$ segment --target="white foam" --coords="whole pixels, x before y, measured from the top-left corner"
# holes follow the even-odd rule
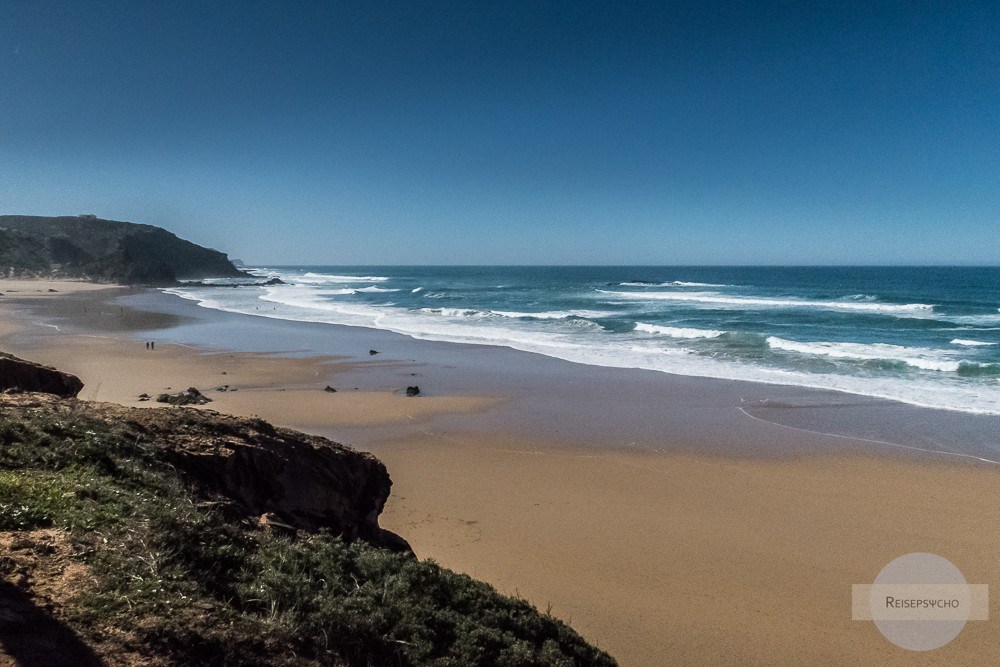
[[[729,285],[721,284],[716,284],[696,282],[680,281],[667,281],[669,282],[656,283],[634,282],[626,282],[620,283],[621,286],[636,287],[726,287]]]
[[[969,382],[955,374],[940,374],[938,378],[916,375],[867,377],[834,373],[820,373],[761,366],[752,362],[715,358],[677,348],[667,349],[653,341],[591,328],[581,331],[546,331],[529,327],[527,322],[489,315],[483,311],[452,309],[456,317],[442,316],[441,309],[411,310],[402,307],[380,306],[325,299],[308,289],[300,290],[278,287],[264,290],[263,300],[276,302],[275,309],[256,308],[261,290],[174,289],[163,291],[196,301],[202,307],[278,319],[359,326],[391,331],[419,339],[472,344],[499,345],[584,364],[621,368],[637,368],[683,375],[738,380],[840,391],[906,402],[913,405],[979,414],[1000,415],[1000,387]]]
[[[360,293],[378,293],[397,292],[401,290],[397,289],[389,289],[372,286],[361,288],[336,288],[332,289],[314,288],[308,285],[289,285],[288,288],[299,290],[308,290],[310,294],[317,296],[329,296],[352,295]]]
[[[684,339],[715,338],[722,335],[725,331],[715,330],[708,330],[693,328],[684,328],[663,326],[637,322],[634,329],[641,332],[659,335],[665,335],[672,338]]]
[[[919,348],[880,343],[867,344],[844,342],[803,342],[786,340],[772,335],[765,340],[772,349],[796,352],[802,354],[825,356],[833,358],[877,361],[881,360],[902,362],[910,366],[924,370],[954,372],[959,369],[960,361],[944,358],[941,352],[928,348]]]
[[[957,339],[957,338],[950,341],[950,344],[970,347],[987,346],[992,346],[997,344],[995,343],[964,339]]]
[[[572,318],[581,318],[588,319],[610,317],[616,314],[608,311],[580,310],[556,311],[534,312],[504,311],[493,310],[490,313],[503,317],[516,319],[527,318],[550,320],[556,320]]]
[[[710,307],[765,308],[815,308],[895,314],[919,314],[933,311],[934,306],[926,304],[891,304],[848,301],[825,301],[728,296],[713,292],[631,292],[596,290],[613,298],[630,301],[660,300],[667,301],[689,302]]]
[[[389,280],[389,277],[377,276],[360,276],[336,275],[308,272],[300,276],[292,274],[282,277],[287,281],[300,282],[310,284],[337,283],[378,282],[383,282]]]
[[[382,288],[375,286],[367,286],[369,287],[360,288],[355,290],[356,293],[380,293],[397,292],[401,290],[397,288]]]
[[[420,292],[425,288],[421,287],[418,287],[411,290],[411,293],[416,293]]]
[[[427,314],[439,315],[444,317],[457,318],[482,318],[491,317],[491,312],[473,309],[453,308],[441,307],[443,308],[420,308],[419,312]]]

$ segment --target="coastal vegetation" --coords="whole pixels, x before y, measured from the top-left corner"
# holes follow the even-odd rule
[[[240,470],[240,490],[200,474],[237,466],[246,451],[269,448],[273,442],[332,451],[333,461],[343,461],[350,479],[362,468],[377,478],[381,464],[371,456],[255,420],[244,420],[186,408],[142,410],[33,393],[4,393],[0,395],[0,548],[0,603],[7,606],[8,620],[0,624],[0,642],[6,649],[80,664],[471,665],[614,665],[614,660],[582,639],[573,629],[523,600],[502,596],[491,586],[414,557],[400,538],[394,542],[363,525],[307,530],[296,525],[319,521],[317,515],[276,504],[277,512],[254,517],[259,508],[239,491],[276,484],[261,461]],[[33,628],[15,643],[18,595],[22,602],[22,623]],[[54,618],[60,631],[46,632],[31,614]],[[379,511],[384,500],[378,478],[374,499]],[[346,500],[345,518],[363,501]],[[381,540],[394,549],[373,546]],[[264,478],[246,481],[250,473]]]

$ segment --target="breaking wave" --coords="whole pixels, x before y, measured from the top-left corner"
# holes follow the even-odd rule
[[[950,372],[959,371],[961,360],[952,359],[935,349],[910,347],[881,343],[866,344],[845,342],[805,342],[793,341],[771,336],[766,339],[768,346],[774,349],[793,352],[801,354],[824,356],[832,358],[871,361],[882,361],[897,362],[923,370]]]
[[[927,304],[894,304],[851,301],[827,301],[730,296],[712,292],[631,292],[596,290],[612,298],[629,301],[641,301],[650,300],[687,302],[696,304],[727,308],[803,308],[840,310],[879,313],[916,315],[933,312],[934,306]]]
[[[659,335],[664,335],[673,338],[683,339],[716,338],[726,333],[720,330],[708,330],[693,328],[672,327],[649,324],[638,321],[635,325],[635,331]]]

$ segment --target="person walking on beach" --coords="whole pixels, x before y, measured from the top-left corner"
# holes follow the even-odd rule
[[[150,343],[148,340],[145,345],[148,352],[150,349]]]
[[[151,341],[150,344],[150,348],[151,350],[155,350],[155,341]]]

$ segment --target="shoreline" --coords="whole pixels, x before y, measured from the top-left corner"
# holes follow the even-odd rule
[[[1000,338],[988,330],[973,333],[970,329],[996,322],[995,309],[975,295],[976,288],[990,292],[983,275],[968,276],[971,302],[955,301],[955,275],[932,289],[925,276],[890,272],[888,294],[878,296],[871,269],[852,276],[824,270],[797,275],[805,284],[789,284],[789,272],[746,267],[735,274],[718,267],[716,283],[621,281],[624,276],[684,274],[678,267],[643,268],[639,267],[489,267],[330,267],[273,267],[254,270],[262,276],[279,276],[287,285],[245,290],[192,288],[168,289],[164,292],[224,312],[373,328],[440,342],[503,346],[590,366],[651,370],[675,375],[836,390],[855,395],[905,402],[913,406],[1000,417],[1000,393],[990,378],[1000,366],[995,354]],[[903,276],[929,288],[922,294],[899,290]],[[960,328],[979,341],[956,340]],[[373,279],[367,288],[348,281],[365,277]],[[819,289],[815,281],[830,280],[829,289]]]
[[[567,620],[588,639],[615,654],[623,665],[827,662],[917,664],[1000,660],[989,623],[970,623],[953,643],[929,654],[912,654],[887,643],[870,623],[850,621],[850,585],[870,582],[884,564],[909,551],[933,551],[955,562],[970,582],[1000,585],[993,563],[1000,541],[989,529],[1000,516],[990,502],[998,471],[990,465],[896,451],[742,418],[737,400],[750,389],[721,381],[653,378],[652,373],[592,370],[500,348],[460,350],[453,345],[400,339],[370,331],[322,330],[332,342],[326,354],[301,354],[315,328],[298,322],[264,326],[241,318],[167,307],[152,321],[107,311],[124,326],[106,326],[107,339],[77,332],[80,309],[122,293],[100,292],[75,297],[60,291],[33,305],[37,319],[51,326],[25,329],[25,294],[3,296],[0,309],[21,314],[0,324],[0,348],[80,375],[87,385],[81,398],[128,401],[140,387],[184,389],[186,377],[214,400],[208,409],[250,413],[372,451],[387,464],[395,484],[381,524],[408,539],[420,556],[487,581]],[[792,412],[799,421],[817,408],[761,407],[761,400],[808,403],[819,395],[833,402],[829,412],[874,412],[877,420],[901,410],[878,401],[838,402],[836,394],[768,386],[756,409]],[[211,349],[203,343],[240,321],[240,342],[257,351]],[[132,291],[119,300],[127,310],[163,295]],[[396,392],[414,382],[428,394],[412,400]],[[213,382],[235,386],[238,392],[211,392]],[[156,337],[157,351],[145,353],[143,336]],[[322,391],[325,383],[339,388],[335,395]],[[373,339],[381,354],[366,354]],[[197,345],[183,348],[182,336]]]
[[[410,377],[424,376],[434,381],[422,389],[448,394],[505,396],[510,409],[496,413],[492,428],[607,448],[669,450],[679,447],[753,456],[779,456],[815,453],[817,447],[831,451],[857,448],[881,454],[899,454],[1000,462],[1000,417],[916,406],[894,400],[813,388],[671,374],[661,371],[588,365],[507,347],[432,341],[378,329],[260,317],[202,308],[189,300],[157,293],[133,295],[119,300],[127,307],[170,313],[174,317],[197,322],[171,330],[176,340],[225,347],[235,344],[228,333],[235,329],[244,334],[246,351],[273,349],[273,340],[286,340],[301,355],[347,355],[358,364],[353,379],[365,384],[373,374],[386,387],[410,382]],[[372,372],[372,365],[386,359],[409,366],[417,375]],[[371,359],[366,352],[376,346],[383,354]],[[816,445],[803,448],[799,443],[804,437]],[[367,439],[367,433],[352,432],[349,437]],[[453,420],[452,427],[463,428],[462,420]],[[705,424],[717,425],[709,434]],[[471,426],[482,428],[481,419]]]

